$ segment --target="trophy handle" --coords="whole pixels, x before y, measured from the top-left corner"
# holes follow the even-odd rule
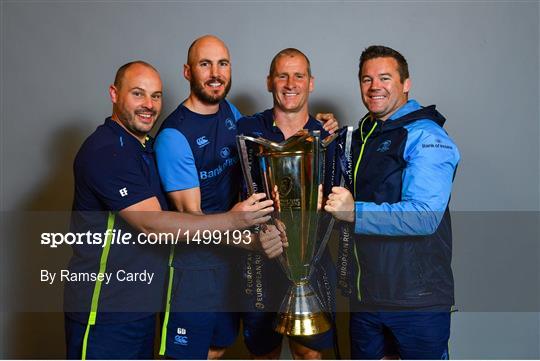
[[[248,193],[248,197],[254,193],[253,180],[251,175],[247,152],[247,148],[245,142],[246,138],[250,138],[243,136],[237,136],[237,148],[239,149],[239,153],[240,163],[243,175],[246,182],[247,191]]]
[[[335,223],[335,219],[332,217],[327,228],[325,233],[321,241],[320,247],[318,249],[314,258],[314,265],[320,260],[325,249],[329,239]],[[345,155],[346,159],[351,159],[352,134],[353,130],[353,126],[347,126],[345,134]],[[331,143],[339,136],[340,132],[335,132],[335,133],[326,137],[320,144],[325,148]],[[345,185],[345,178],[344,174],[345,170],[343,170],[339,185],[342,187]],[[313,268],[310,272],[310,277],[313,270]],[[334,155],[337,156],[337,153]]]
[[[348,167],[351,167],[351,169],[343,170],[343,174],[345,174],[345,172],[351,172],[352,174],[352,155],[351,151],[352,143],[352,138],[353,128],[352,126],[348,126],[346,131],[345,140],[345,153],[344,151],[345,156],[348,161]],[[345,186],[345,177],[346,176],[342,175],[341,179],[340,184],[341,187]],[[352,180],[352,176],[351,174],[351,178]]]
[[[250,196],[254,193],[254,189],[253,180],[249,163],[249,159],[247,151],[246,140],[266,146],[274,146],[278,145],[265,139],[254,138],[252,137],[239,135],[236,140],[239,153],[241,167],[244,178],[247,184],[246,185],[248,196]],[[289,277],[289,268],[287,265],[288,263],[284,253],[282,253],[277,260],[285,274]],[[273,217],[270,222],[275,223]],[[266,225],[261,225],[262,228]]]

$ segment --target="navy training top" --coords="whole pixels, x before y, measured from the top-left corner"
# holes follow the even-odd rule
[[[235,107],[224,99],[220,102],[218,112],[213,114],[200,114],[193,112],[181,104],[165,119],[158,133],[155,146],[160,177],[165,191],[171,192],[200,187],[202,211],[207,214],[229,211],[239,198],[240,184],[239,180],[241,175],[236,146],[236,124],[241,115]],[[238,249],[228,246],[205,245],[192,242],[176,248],[173,262],[174,268],[189,269],[208,269],[235,264],[238,257]]]
[[[148,136],[145,147],[132,135],[109,117],[85,140],[74,161],[75,194],[73,204],[70,231],[76,233],[105,233],[107,229],[132,234],[131,244],[112,243],[107,256],[103,244],[74,244],[72,257],[68,268],[71,273],[84,274],[92,274],[100,272],[100,262],[103,271],[112,275],[109,282],[103,280],[97,297],[92,301],[97,281],[77,281],[65,282],[65,301],[64,308],[68,317],[86,324],[92,302],[97,308],[96,323],[126,322],[151,315],[160,310],[162,305],[169,247],[156,245],[143,245],[136,242],[139,233],[126,223],[116,212],[152,197],[157,197],[162,209],[167,210],[166,198],[162,192],[152,147],[152,140]],[[150,285],[145,282],[118,280],[129,274],[154,273]]]

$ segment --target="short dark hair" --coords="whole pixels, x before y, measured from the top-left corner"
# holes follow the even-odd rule
[[[150,64],[144,61],[140,60],[136,60],[125,64],[123,65],[117,70],[114,81],[114,86],[118,88],[120,87],[125,73],[130,67],[137,64],[145,66],[153,70],[157,73],[158,73],[157,69]]]
[[[271,77],[275,70],[276,63],[278,58],[282,56],[290,56],[290,57],[298,55],[304,57],[307,63],[307,69],[309,77],[311,77],[311,69],[310,62],[308,58],[304,53],[299,50],[295,48],[287,48],[278,52],[273,58],[271,62],[269,72],[269,77],[270,75]]]
[[[402,54],[395,50],[391,48],[385,46],[379,45],[373,45],[368,47],[362,52],[359,63],[359,70],[358,74],[359,80],[361,77],[362,67],[366,61],[376,58],[386,57],[390,57],[396,60],[398,66],[398,70],[400,77],[400,82],[402,83],[409,78],[409,74],[408,65],[406,60]]]

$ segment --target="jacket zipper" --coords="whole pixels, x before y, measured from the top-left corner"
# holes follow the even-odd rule
[[[362,158],[365,146],[367,141],[377,126],[377,122],[375,122],[371,129],[368,133],[364,139],[363,132],[363,127],[365,120],[360,124],[360,134],[362,143],[358,159],[355,167],[353,181],[353,187],[355,197],[356,195],[356,184],[357,174],[360,162]],[[361,301],[361,292],[360,287],[361,273],[361,269],[356,247],[356,242],[353,243],[354,252],[357,264],[358,269],[357,284],[357,295],[358,301]]]

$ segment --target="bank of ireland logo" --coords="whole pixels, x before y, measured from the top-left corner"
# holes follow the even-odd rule
[[[225,159],[229,157],[231,153],[230,148],[228,147],[223,147],[220,151],[220,156]]]
[[[203,136],[196,139],[196,144],[201,148],[209,144],[209,140],[205,137],[207,136]]]
[[[381,143],[377,149],[377,152],[385,152],[389,150],[391,144],[391,140],[385,140],[385,141]]]
[[[188,344],[188,340],[187,331],[183,328],[177,328],[177,335],[175,335],[174,340],[174,344],[180,345],[183,346],[187,346]]]
[[[234,122],[231,118],[228,118],[225,120],[225,124],[228,130],[235,130],[236,128],[236,126]]]

